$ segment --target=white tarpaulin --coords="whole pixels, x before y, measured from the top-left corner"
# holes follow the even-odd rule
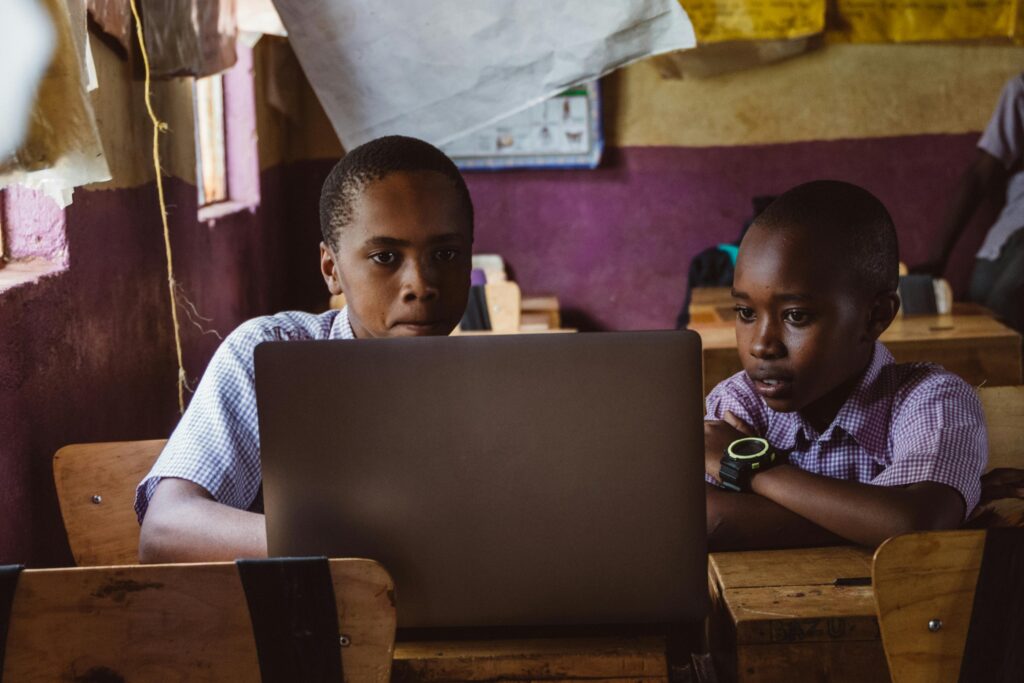
[[[344,146],[350,148],[379,136],[396,133],[410,135],[441,145],[557,94],[571,86],[588,81],[641,58],[696,45],[692,26],[677,0],[386,0],[274,0],[299,60]]]

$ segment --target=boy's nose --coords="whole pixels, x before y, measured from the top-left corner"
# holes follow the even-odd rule
[[[755,358],[764,359],[772,359],[782,357],[785,353],[785,349],[777,333],[776,326],[769,320],[764,320],[757,323],[756,327],[750,348],[750,352]]]
[[[437,298],[439,294],[430,266],[409,261],[404,269],[402,285],[402,300],[406,302],[421,300],[429,301]]]

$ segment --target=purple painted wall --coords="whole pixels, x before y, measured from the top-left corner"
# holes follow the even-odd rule
[[[71,562],[52,482],[51,461],[55,450],[68,443],[166,437],[177,420],[176,364],[171,330],[163,246],[153,183],[139,188],[105,191],[78,191],[66,214],[69,269],[47,279],[0,294],[0,563],[25,562],[40,566]],[[178,180],[167,181],[176,277],[199,312],[214,321],[205,324],[226,334],[246,318],[291,306],[296,299],[315,300],[315,294],[294,292],[292,268],[307,266],[315,271],[317,241],[307,242],[305,262],[298,261],[299,246],[282,220],[281,182],[286,169],[279,167],[262,174],[263,203],[255,213],[244,212],[220,219],[212,226],[196,221],[196,189]],[[218,342],[182,318],[186,370],[193,383],[202,372]],[[320,283],[320,298],[327,298]]]
[[[857,183],[876,193],[891,211],[899,231],[902,259],[911,264],[923,259],[932,229],[941,218],[945,202],[973,153],[976,133],[796,143],[751,147],[684,148],[676,147],[609,148],[601,168],[593,171],[524,171],[467,173],[467,179],[474,201],[477,219],[475,251],[502,253],[525,294],[558,294],[566,324],[584,329],[636,329],[672,327],[684,297],[685,277],[690,259],[706,247],[735,239],[749,214],[752,196],[779,193],[799,183],[818,178],[833,178]],[[320,184],[334,162],[325,160],[300,163],[288,177],[291,208],[306,223],[315,222],[316,200]],[[984,235],[983,217],[964,235],[947,275],[962,294],[974,253]]]

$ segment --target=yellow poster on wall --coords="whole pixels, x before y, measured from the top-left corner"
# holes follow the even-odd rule
[[[692,23],[699,43],[705,44],[739,40],[776,40],[802,37],[822,32],[825,20],[825,0],[680,0]]]
[[[829,37],[854,42],[908,42],[970,40],[1014,37],[1017,21],[1018,0],[837,0],[835,22],[830,16]]]

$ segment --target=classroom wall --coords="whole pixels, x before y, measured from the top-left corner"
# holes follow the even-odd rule
[[[131,79],[127,64],[100,42],[93,41],[100,86],[92,98],[113,180],[77,190],[65,214],[64,270],[40,280],[0,292],[0,563],[21,562],[39,566],[67,564],[70,560],[53,486],[51,465],[54,451],[69,443],[167,437],[177,420],[176,364],[160,221],[151,158],[151,130],[143,108],[141,83]],[[293,268],[316,269],[316,224],[304,231],[286,217],[284,195],[286,168],[282,165],[287,133],[280,113],[257,106],[261,159],[267,161],[260,176],[261,205],[207,224],[197,220],[190,80],[178,79],[154,84],[155,106],[170,130],[162,139],[163,166],[172,176],[165,180],[176,278],[189,303],[180,307],[185,368],[190,382],[195,386],[219,340],[209,329],[224,335],[249,317],[294,306],[291,301],[327,299],[321,284],[315,293],[297,292],[291,283]],[[265,56],[259,45],[254,56],[258,90],[262,90]]]
[[[947,197],[974,153],[974,145],[997,100],[1002,84],[1024,66],[1024,48],[997,46],[834,45],[779,63],[711,78],[664,79],[652,59],[629,67],[602,80],[607,152],[597,171],[476,172],[466,174],[478,215],[476,251],[495,251],[504,255],[525,293],[555,293],[560,297],[567,323],[585,329],[636,329],[672,327],[684,297],[685,275],[690,259],[704,248],[736,238],[756,194],[777,194],[798,183],[817,178],[836,178],[864,185],[887,204],[898,226],[903,260],[912,263],[922,259]],[[296,144],[304,159],[289,178],[291,196],[305,197],[293,205],[297,211],[313,210],[305,203],[342,151],[322,114],[311,107],[305,133]],[[947,275],[960,295],[964,293],[973,255],[988,225],[981,214],[959,244]]]

